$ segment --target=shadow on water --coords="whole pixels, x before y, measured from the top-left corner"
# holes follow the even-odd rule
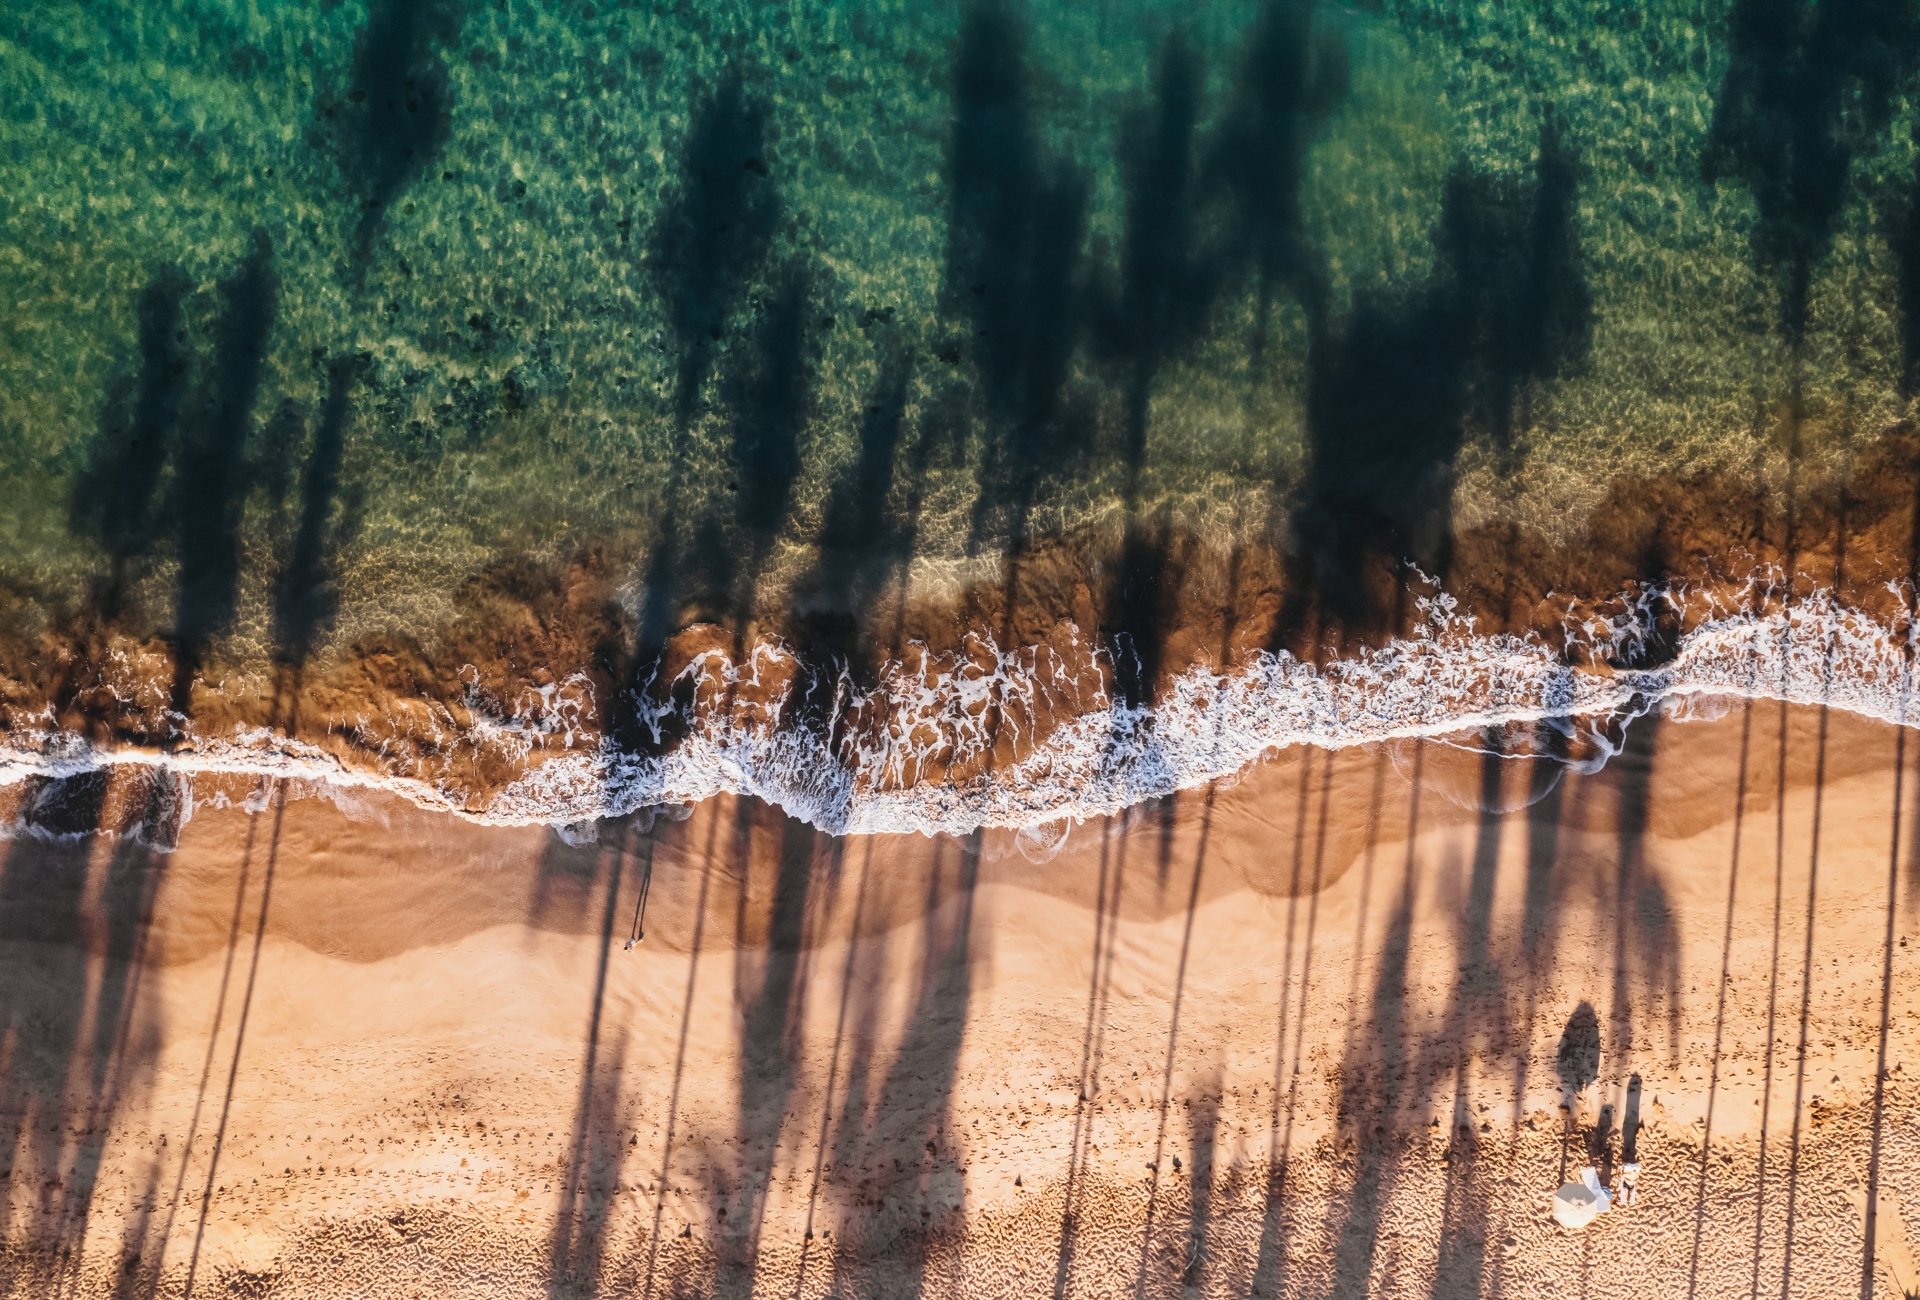
[[[738,305],[769,255],[781,215],[781,205],[768,163],[769,113],[767,103],[746,88],[740,68],[730,68],[709,93],[696,98],[678,164],[678,177],[651,232],[645,266],[663,303],[677,358],[674,411],[683,431],[695,416],[703,386]]]
[[[278,287],[272,264],[273,246],[264,231],[255,231],[248,255],[221,288],[222,310],[204,386],[191,402],[174,462],[170,504],[176,557],[175,668],[169,703],[176,716],[190,717],[192,685],[213,639],[230,628],[235,615],[242,555],[241,516],[252,481],[247,457],[252,436],[252,416],[275,312]]]
[[[1160,369],[1200,338],[1219,286],[1219,255],[1211,249],[1198,203],[1196,125],[1201,111],[1205,69],[1182,33],[1166,39],[1154,63],[1150,101],[1129,111],[1120,131],[1120,171],[1125,189],[1124,223],[1117,278],[1096,300],[1095,335],[1099,347],[1125,368],[1124,455],[1128,473],[1128,506],[1137,504],[1139,472],[1146,456],[1150,399]]]
[[[190,716],[192,685],[213,640],[234,621],[242,560],[242,521],[247,497],[256,485],[253,419],[277,297],[272,245],[264,231],[255,230],[247,256],[221,286],[210,358],[197,366],[189,342],[186,302],[190,285],[176,269],[166,268],[149,282],[139,302],[139,380],[117,382],[107,395],[98,433],[70,505],[73,531],[100,544],[109,570],[95,586],[94,613],[109,621],[119,616],[134,567],[170,544],[176,567],[173,628],[174,670],[167,701],[177,720]]]
[[[371,0],[365,25],[357,39],[344,100],[325,99],[317,108],[320,122],[337,126],[335,149],[345,177],[357,197],[360,214],[353,237],[355,262],[364,269],[395,200],[416,180],[443,148],[451,131],[454,90],[439,49],[457,39],[465,0]]]
[[[884,343],[876,381],[865,402],[853,460],[836,475],[828,490],[813,565],[795,587],[796,647],[813,663],[852,662],[864,650],[884,640],[890,653],[899,652],[899,636],[877,636],[876,620],[890,580],[896,589],[890,597],[904,607],[906,578],[918,525],[914,505],[931,440],[925,431],[915,438],[904,460],[901,454],[908,432],[907,411],[912,379],[912,361],[905,347]],[[906,469],[908,508],[898,511],[889,504],[897,467]]]
[[[305,662],[334,612],[333,558],[352,530],[357,496],[343,489],[342,467],[352,388],[364,363],[347,357],[331,364],[319,425],[308,440],[302,408],[290,399],[256,432],[254,416],[278,293],[271,241],[256,230],[248,254],[220,287],[210,353],[202,363],[190,347],[185,305],[188,283],[171,267],[153,278],[139,301],[141,371],[137,386],[119,380],[108,393],[97,438],[72,500],[71,519],[74,531],[101,544],[109,571],[95,586],[95,613],[108,621],[119,615],[132,566],[169,546],[175,563],[174,672],[168,698],[178,722],[190,716],[192,686],[213,642],[234,624],[245,552],[244,517],[251,495],[263,497],[271,542],[287,552],[274,587],[272,639],[275,662],[285,669]],[[286,516],[286,498],[296,465],[304,455],[295,514]]]
[[[98,435],[74,492],[71,513],[74,531],[95,538],[108,557],[109,571],[96,590],[94,604],[101,617],[110,622],[119,615],[132,566],[149,556],[166,532],[161,495],[162,473],[170,456],[192,373],[183,308],[191,284],[182,271],[169,266],[157,274],[143,290],[138,307],[138,377],[114,380],[101,414]]]
[[[734,500],[734,524],[741,537],[744,562],[738,575],[743,587],[733,595],[731,611],[736,638],[742,636],[753,615],[754,591],[784,522],[802,465],[801,444],[811,410],[821,323],[813,300],[812,269],[798,256],[776,270],[743,355],[731,358],[722,385],[730,418],[733,460],[729,488]]]
[[[1072,465],[1085,448],[1088,417],[1067,400],[1071,361],[1084,324],[1085,290],[1081,256],[1089,200],[1088,181],[1073,165],[1048,155],[1033,116],[1023,27],[1005,6],[988,0],[970,7],[963,21],[953,69],[953,111],[947,165],[949,219],[943,294],[950,313],[964,321],[971,332],[964,351],[978,386],[988,436],[973,530],[976,542],[988,534],[996,515],[1004,517],[1016,569],[1035,501],[1043,486]]]
[[[352,534],[357,516],[357,494],[350,491],[342,500],[342,472],[352,389],[365,364],[365,357],[338,358],[329,365],[326,396],[307,451],[288,554],[275,586],[273,633],[276,660],[284,667],[296,668],[305,663],[337,613],[338,595],[334,563],[340,549]]]
[[[1845,3],[1813,3],[1808,0],[1738,0],[1729,19],[1728,59],[1701,162],[1708,183],[1735,178],[1751,191],[1758,211],[1751,235],[1756,261],[1779,275],[1781,327],[1789,342],[1797,346],[1806,331],[1812,278],[1829,249],[1850,189],[1850,174],[1856,157],[1874,148],[1920,63],[1920,11],[1901,0],[1851,0]]]
[[[1290,507],[1289,581],[1275,639],[1294,648],[1333,630],[1361,637],[1402,630],[1390,625],[1406,561],[1438,577],[1448,573],[1452,557],[1451,502],[1455,462],[1472,430],[1483,430],[1506,452],[1527,419],[1533,388],[1578,364],[1590,346],[1591,298],[1582,267],[1575,207],[1579,162],[1548,111],[1530,181],[1456,167],[1448,181],[1434,240],[1436,270],[1422,282],[1362,296],[1339,324],[1312,313],[1307,390],[1308,469]]]
[[[767,269],[783,210],[770,153],[770,106],[748,88],[743,69],[732,65],[709,92],[695,96],[671,185],[648,234],[642,268],[663,303],[675,358],[674,431],[655,538],[643,576],[630,644],[605,647],[601,657],[613,688],[607,732],[623,749],[652,753],[680,738],[657,733],[642,722],[638,706],[652,689],[669,639],[692,616],[730,621],[741,638],[754,604],[754,587],[781,525],[800,466],[799,442],[810,408],[820,331],[812,306],[814,271],[799,255],[775,270],[765,293],[755,300],[750,293]],[[702,487],[697,427],[709,378],[725,362],[719,389],[731,436],[732,464],[724,469],[730,510]],[[753,330],[730,342],[749,306]]]
[[[1209,198],[1224,200],[1226,212],[1224,249],[1231,265],[1250,270],[1256,287],[1256,321],[1252,347],[1256,360],[1265,354],[1274,302],[1284,292],[1299,301],[1311,318],[1324,316],[1327,274],[1321,253],[1308,244],[1303,226],[1301,196],[1309,149],[1347,94],[1350,81],[1349,56],[1343,36],[1334,25],[1315,21],[1313,0],[1269,0],[1247,37],[1230,100],[1205,153],[1203,184]]]
[[[1916,173],[1903,194],[1884,215],[1885,235],[1894,258],[1895,309],[1901,350],[1900,392],[1909,398],[1920,389],[1920,173]],[[1920,142],[1920,128],[1916,128],[1915,139]]]
[[[1140,517],[1152,392],[1161,368],[1194,345],[1204,330],[1219,281],[1220,257],[1209,249],[1199,210],[1195,135],[1205,75],[1199,59],[1183,35],[1176,33],[1163,44],[1154,68],[1151,102],[1132,111],[1122,129],[1120,167],[1126,189],[1125,218],[1117,282],[1099,295],[1095,323],[1098,346],[1124,373],[1123,443],[1125,536],[1106,599],[1104,629],[1114,657],[1114,694],[1123,704],[1148,703],[1159,673],[1162,642],[1173,619],[1171,584],[1176,563],[1167,522],[1149,523]]]

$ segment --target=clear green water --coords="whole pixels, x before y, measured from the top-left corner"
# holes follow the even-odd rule
[[[398,630],[424,639],[457,615],[474,576],[605,547],[642,622],[650,591],[662,626],[773,600],[818,551],[915,556],[931,574],[1072,526],[1168,509],[1194,528],[1272,528],[1268,503],[1331,546],[1429,552],[1455,501],[1548,522],[1592,506],[1613,474],[1752,462],[1778,435],[1772,413],[1796,393],[1812,448],[1868,438],[1903,416],[1903,284],[1920,284],[1913,223],[1915,18],[1901,5],[1781,5],[1776,41],[1756,36],[1754,5],[1395,2],[1345,8],[1245,3],[824,4],[255,3],[35,4],[0,36],[0,586],[10,652],[90,616],[196,643],[196,654],[243,666]]]

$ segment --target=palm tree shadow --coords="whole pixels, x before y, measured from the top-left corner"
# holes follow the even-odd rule
[[[1812,280],[1829,249],[1850,190],[1850,176],[1856,157],[1869,151],[1890,122],[1902,89],[1920,66],[1920,17],[1907,5],[1782,5],[1769,0],[1738,0],[1731,13],[1728,65],[1718,92],[1702,162],[1702,173],[1709,185],[1733,177],[1750,189],[1759,212],[1751,239],[1756,262],[1777,273],[1781,327],[1796,350],[1807,330]]]
[[[332,135],[334,150],[359,212],[352,241],[355,275],[363,274],[395,201],[430,166],[450,138],[455,87],[439,50],[457,39],[466,0],[371,0],[365,25],[357,38],[344,94],[322,98],[314,117],[321,132]]]
[[[1420,283],[1362,296],[1343,322],[1310,311],[1306,473],[1288,508],[1288,582],[1275,631],[1275,645],[1300,650],[1312,629],[1364,640],[1402,631],[1396,624],[1407,565],[1443,578],[1454,562],[1451,505],[1456,462],[1471,433],[1484,430],[1503,459],[1511,460],[1536,387],[1579,365],[1590,347],[1592,306],[1581,255],[1576,207],[1579,161],[1551,109],[1544,115],[1532,179],[1524,183],[1459,164],[1448,180],[1433,240],[1436,269]]]

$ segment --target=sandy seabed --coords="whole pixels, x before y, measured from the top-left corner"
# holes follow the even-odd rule
[[[1920,1286],[1920,883],[1913,812],[1920,738],[1842,715],[1755,702],[1708,721],[1641,720],[1625,753],[1591,776],[1433,743],[1283,753],[1239,781],[1075,828],[1059,846],[1011,836],[829,838],[754,801],[710,800],[684,818],[602,825],[595,840],[473,825],[392,802],[255,791],[252,812],[207,792],[170,855],[126,838],[0,845],[0,1156],[6,1189],[0,1294],[23,1296],[1202,1296],[1904,1296]],[[1569,1234],[1546,1213],[1561,1178],[1588,1162],[1613,1176],[1632,1143],[1642,1166],[1638,1203]]]

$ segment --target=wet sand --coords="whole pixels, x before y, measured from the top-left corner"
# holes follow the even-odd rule
[[[1915,867],[1916,738],[1845,716],[1759,703],[1708,721],[1641,720],[1625,753],[1591,777],[1428,743],[1281,755],[1238,782],[1074,829],[1052,858],[1011,835],[831,839],[752,801],[712,800],[684,819],[602,826],[596,843],[471,825],[390,802],[259,794],[259,812],[201,804],[169,856],[123,841],[0,845],[0,1092],[7,1203],[0,1294],[27,1296],[1145,1295],[1898,1296],[1920,1285],[1920,879]],[[1562,1174],[1591,1161],[1612,1172],[1631,1138],[1643,1167],[1639,1203],[1570,1235],[1545,1214]],[[644,890],[644,941],[626,948]]]

